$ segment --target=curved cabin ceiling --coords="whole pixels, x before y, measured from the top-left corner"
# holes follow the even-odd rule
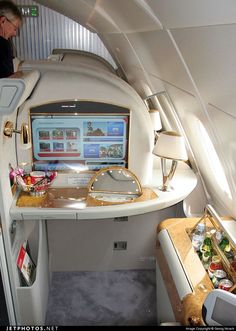
[[[145,31],[161,29],[162,27],[158,19],[149,6],[143,0],[132,1],[128,0],[96,0],[59,0],[61,1],[53,0],[40,0],[35,2],[37,2],[61,13],[73,19],[83,25],[87,28],[98,33],[128,33],[140,31]]]
[[[236,4],[235,0],[130,0],[38,0],[37,2],[68,16],[92,31],[97,32],[116,62],[124,71],[129,82],[142,97],[166,90],[172,100],[175,111],[186,135],[209,196],[209,202],[214,204],[231,215],[236,217],[236,207],[234,202],[236,198],[236,133],[235,129],[236,121],[236,95],[235,91],[236,81],[235,61],[236,57]],[[205,145],[198,144],[204,133],[209,134],[209,145],[213,156],[217,152],[216,156],[218,167],[213,167],[210,149],[204,154]],[[165,110],[164,127],[168,127],[169,123],[165,122],[165,118],[173,119],[173,113],[170,108]],[[221,173],[225,176],[220,182]],[[171,125],[175,129],[173,121]]]
[[[176,1],[170,0],[82,0],[37,0],[35,1],[71,18],[88,28],[92,27],[99,33],[106,31],[108,33],[114,32],[114,28],[118,28],[117,32],[134,31],[145,31],[156,27],[155,23],[161,28],[171,29],[191,27],[228,24],[235,24],[236,12],[235,0],[227,0],[227,6],[225,0],[210,0],[206,1],[202,0],[180,0]]]
[[[123,68],[129,81],[136,89],[142,95],[158,90],[174,86],[194,95],[200,96],[206,103],[233,114],[236,100],[236,95],[233,88],[236,82],[236,75],[232,75],[236,52],[236,46],[234,39],[236,28],[236,7],[235,0],[200,0],[181,0],[175,1],[169,0],[56,0],[37,0],[37,2],[63,14],[82,24],[87,28],[98,33],[119,66]],[[220,78],[227,74],[228,83],[227,84]]]

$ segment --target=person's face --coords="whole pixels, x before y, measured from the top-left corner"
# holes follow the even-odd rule
[[[21,19],[17,18],[10,19],[5,16],[1,16],[0,19],[0,36],[1,36],[6,39],[8,39],[17,35],[17,32],[20,27],[21,23]]]

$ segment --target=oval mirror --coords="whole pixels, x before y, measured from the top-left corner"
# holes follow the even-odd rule
[[[142,189],[138,179],[132,172],[127,169],[123,167],[113,166],[115,167],[110,167],[101,169],[94,175],[90,181],[88,186],[89,192],[98,192],[118,194],[133,195],[138,196],[142,195]]]

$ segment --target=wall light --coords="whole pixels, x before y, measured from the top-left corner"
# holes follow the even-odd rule
[[[156,106],[157,104],[157,95],[164,92],[157,92],[159,93],[152,94],[144,98],[143,99],[146,105],[149,109],[149,113],[151,120],[154,133],[154,146],[159,136],[159,132],[162,128],[162,124],[160,115],[160,111],[158,110]]]
[[[160,115],[160,113],[158,109],[151,109],[150,108],[149,113],[151,119],[152,125],[154,132],[154,145],[155,145],[159,135],[159,131],[162,129],[162,125]]]
[[[14,129],[14,125],[13,122],[9,121],[8,120],[5,124],[3,134],[4,132],[4,135],[10,138],[12,137],[13,133],[17,133],[20,134],[21,138],[21,147],[24,149],[29,149],[31,146],[29,130],[28,124],[24,123],[22,123],[21,128],[21,130],[18,130]]]
[[[172,179],[176,170],[178,161],[187,161],[188,159],[187,153],[183,136],[176,132],[172,131],[165,131],[161,132],[153,150],[153,154],[159,156],[161,159],[162,181],[163,180],[162,186],[159,189],[163,191],[169,191],[173,188],[169,185]],[[172,160],[170,169],[168,174],[167,171],[167,159]]]

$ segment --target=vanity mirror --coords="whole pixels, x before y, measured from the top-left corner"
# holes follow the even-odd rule
[[[113,166],[114,167],[104,168],[99,171],[93,176],[88,185],[89,193],[91,197],[101,201],[116,202],[129,202],[138,197],[142,195],[142,189],[138,179],[132,172],[127,169],[123,167]]]
[[[126,168],[117,166],[112,167],[104,168],[100,170],[93,176],[88,185],[88,197],[92,199],[97,205],[112,204],[116,204],[132,202],[146,200],[146,192],[148,189],[143,190],[140,183],[138,179],[131,171]],[[156,198],[156,193],[152,192],[155,196]],[[154,197],[153,195],[151,199]]]

